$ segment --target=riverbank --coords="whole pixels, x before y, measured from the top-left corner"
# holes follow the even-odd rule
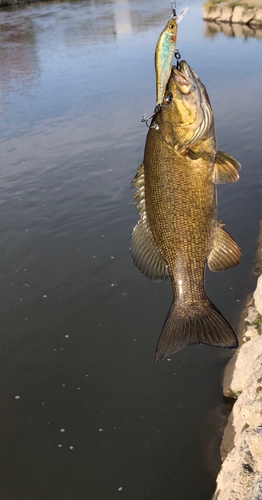
[[[206,21],[212,21],[218,23],[223,23],[240,24],[249,25],[253,27],[262,27],[262,0],[250,0],[243,2],[237,2],[231,1],[221,2],[216,0],[212,0],[205,3],[203,7],[203,19]]]
[[[222,466],[217,478],[217,487],[212,500],[261,500],[262,496],[262,334],[262,276],[258,277],[256,290],[249,301],[240,339],[240,346],[235,353],[226,367],[223,380],[223,392],[225,397],[236,399],[225,429],[221,447]],[[261,275],[261,260],[262,250],[261,246],[262,230],[258,252],[258,263],[256,267],[256,273]]]

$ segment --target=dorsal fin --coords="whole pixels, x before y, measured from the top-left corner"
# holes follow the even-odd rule
[[[144,165],[142,162],[138,168],[137,173],[130,187],[135,187],[136,191],[133,196],[139,213],[141,216],[138,223],[135,227],[132,234],[130,245],[130,250],[132,258],[139,271],[149,279],[160,282],[165,280],[169,276],[168,267],[161,255],[155,242],[148,220],[146,212],[144,176]]]

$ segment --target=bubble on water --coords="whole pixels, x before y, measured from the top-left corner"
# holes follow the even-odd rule
[[[62,428],[61,427],[60,432],[65,432],[65,430],[66,429]]]
[[[167,361],[171,361],[171,358],[167,358]]]
[[[123,489],[124,488],[120,487],[119,486],[118,491],[122,491]]]
[[[16,398],[14,399],[20,399],[20,396],[18,395],[14,397]]]
[[[69,446],[69,448],[71,451],[74,447],[73,446]]]
[[[58,447],[62,447],[62,444],[58,444]]]
[[[104,430],[101,428],[100,427],[99,432],[102,432]]]
[[[43,298],[47,298],[47,295],[43,295]]]
[[[69,338],[69,335],[65,335],[65,338]]]

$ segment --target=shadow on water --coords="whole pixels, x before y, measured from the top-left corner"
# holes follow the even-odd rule
[[[240,24],[234,23],[236,24],[226,23],[217,23],[213,21],[204,21],[205,25],[205,29],[204,33],[206,37],[212,38],[216,36],[221,33],[222,33],[228,37],[242,37],[246,39],[251,37],[256,38],[260,40],[262,39],[262,28],[257,27],[249,25]]]
[[[56,2],[3,8],[0,18],[0,132],[1,154],[0,185],[0,242],[1,246],[0,279],[1,308],[0,317],[0,500],[114,500],[119,497],[127,500],[210,500],[215,487],[215,477],[220,463],[219,445],[225,414],[221,385],[221,372],[231,352],[200,346],[189,347],[169,360],[155,365],[154,352],[156,341],[171,302],[171,283],[153,284],[140,275],[133,265],[128,251],[131,232],[137,220],[130,184],[142,159],[147,129],[140,122],[142,114],[153,107],[155,100],[154,50],[157,38],[170,14],[170,6],[158,1],[84,1]],[[242,38],[204,37],[200,2],[192,1],[179,29],[179,47],[183,56],[196,71],[207,88],[214,111],[219,148],[237,158],[243,164],[239,183],[218,187],[219,217],[242,248],[243,258],[239,267],[217,275],[207,272],[206,285],[208,295],[235,329],[247,293],[253,286],[252,268],[260,219],[261,147],[261,113],[256,99],[258,86],[262,86],[262,69],[257,66],[257,40],[250,38],[248,45]]]

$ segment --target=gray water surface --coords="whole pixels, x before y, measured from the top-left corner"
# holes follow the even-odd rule
[[[220,464],[219,453],[220,436],[226,415],[221,386],[221,373],[232,352],[203,346],[193,346],[178,353],[171,360],[156,364],[154,360],[155,345],[172,299],[170,282],[156,285],[139,274],[132,262],[128,250],[131,231],[137,220],[130,184],[142,159],[147,128],[140,121],[142,115],[153,110],[155,99],[154,51],[159,34],[170,15],[170,3],[153,0],[84,1],[36,4],[0,10],[0,192],[1,292],[0,379],[0,499],[9,500],[210,500],[215,487],[215,478]],[[242,248],[243,258],[238,267],[220,274],[207,273],[206,286],[208,295],[235,329],[247,294],[254,288],[253,268],[261,210],[261,133],[262,41],[253,35],[227,36],[202,22],[201,3],[192,1],[187,14],[180,25],[177,45],[182,55],[199,75],[207,88],[215,116],[219,148],[236,157],[243,164],[239,183],[218,187],[219,217]]]

